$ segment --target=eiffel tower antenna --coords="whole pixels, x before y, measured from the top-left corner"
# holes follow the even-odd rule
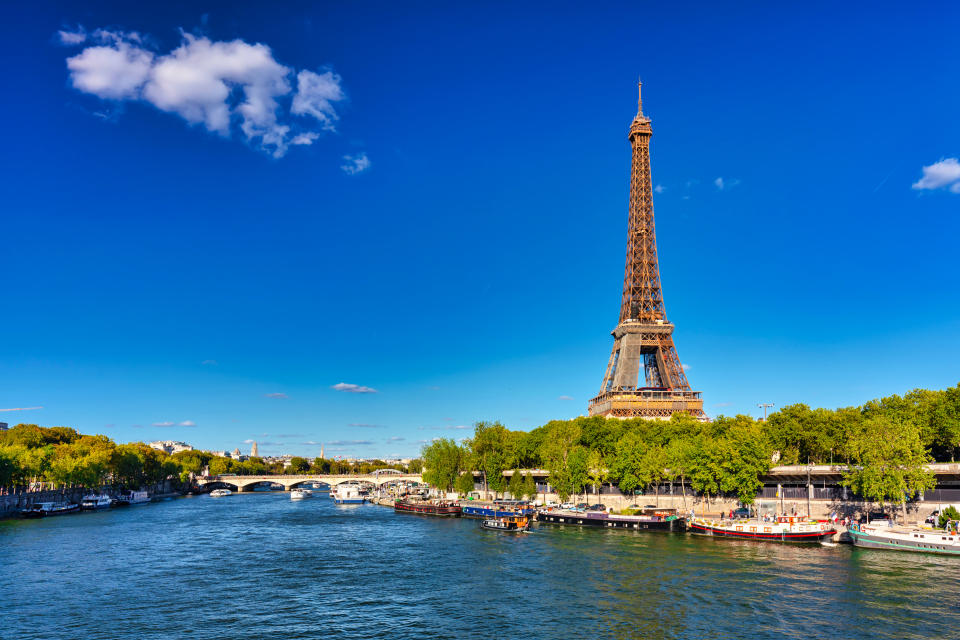
[[[652,133],[651,120],[642,113],[641,83],[638,79],[638,111],[630,126],[629,133],[632,155],[627,248],[623,290],[618,327],[611,333],[615,340],[600,391],[589,403],[589,414],[609,417],[666,419],[677,411],[704,419],[701,392],[692,391],[678,356],[672,337],[674,325],[667,321],[661,287],[653,210],[649,144]],[[640,385],[641,364],[645,383]]]

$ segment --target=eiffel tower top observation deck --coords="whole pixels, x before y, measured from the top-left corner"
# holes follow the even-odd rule
[[[649,144],[652,133],[651,120],[643,114],[640,86],[638,82],[638,111],[630,126],[629,134],[632,150],[632,165],[630,189],[628,234],[623,292],[618,326],[612,333],[615,340],[599,394],[589,402],[589,414],[609,417],[667,419],[676,411],[703,418],[701,393],[691,390],[672,339],[673,325],[667,321],[661,287],[653,212]],[[640,385],[641,363],[645,384]]]

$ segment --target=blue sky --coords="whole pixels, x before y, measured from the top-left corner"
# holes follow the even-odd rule
[[[112,4],[47,3],[3,8],[0,64],[6,89],[0,206],[0,421],[66,425],[126,440],[178,439],[206,448],[232,448],[256,438],[263,452],[335,455],[410,455],[433,436],[464,437],[475,420],[497,420],[521,430],[584,413],[603,376],[622,289],[630,154],[626,131],[635,111],[635,82],[643,76],[645,112],[653,119],[652,161],[662,281],[679,354],[710,415],[759,412],[757,402],[842,407],[917,387],[944,388],[960,381],[960,164],[957,6],[804,4],[803,11],[765,4],[736,7],[611,4],[589,9],[577,4],[298,3],[277,7],[226,3]]]

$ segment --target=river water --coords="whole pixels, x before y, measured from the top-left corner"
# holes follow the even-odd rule
[[[0,637],[17,639],[64,638],[139,640],[179,638],[229,639],[360,638],[807,638],[946,638],[956,636],[960,622],[960,559],[849,547],[795,546],[713,539],[686,535],[540,526],[527,536],[480,531],[476,521],[434,519],[402,514],[374,505],[336,506],[324,494],[299,502],[282,493],[248,493],[225,498],[189,497],[149,505],[36,520],[0,521]]]

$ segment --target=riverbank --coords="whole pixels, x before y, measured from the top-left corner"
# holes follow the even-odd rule
[[[0,496],[0,519],[19,517],[21,511],[28,508],[32,505],[44,502],[63,502],[79,504],[84,496],[93,493],[106,493],[112,496],[117,493],[114,489],[105,487],[96,489],[77,488],[20,492]],[[161,486],[146,489],[151,500],[179,497],[186,494],[186,491],[174,490],[170,481]]]

